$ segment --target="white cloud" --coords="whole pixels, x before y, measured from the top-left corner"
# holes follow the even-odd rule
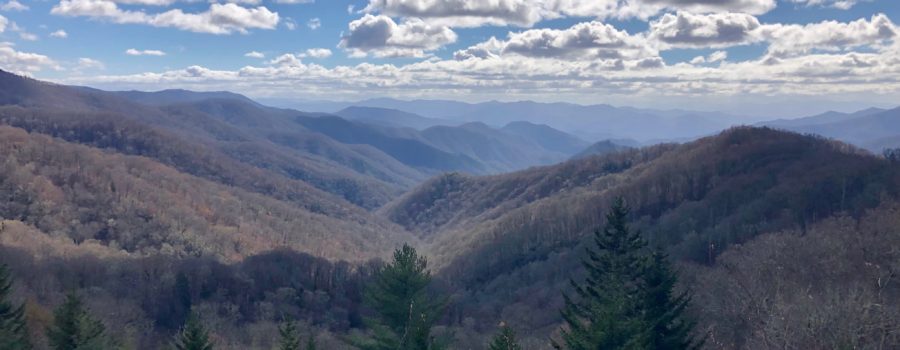
[[[706,57],[702,56],[698,56],[689,61],[692,65],[698,65],[708,63],[714,63],[724,61],[727,59],[728,55],[727,51],[723,51],[719,50],[721,51],[716,51],[712,53]]]
[[[680,11],[676,14],[665,14],[658,19],[650,23],[650,38],[656,40],[669,47],[691,47],[698,48],[725,47],[744,44],[760,40],[752,33],[762,25],[753,15],[737,13],[696,14]]]
[[[857,4],[860,0],[788,0],[788,1],[799,4],[807,6],[815,6],[830,7],[844,10],[848,10]]]
[[[156,6],[168,6],[173,4],[179,0],[110,0],[110,1],[121,4],[130,5],[135,5]]]
[[[7,18],[1,15],[0,16],[0,33],[4,33],[9,25],[9,22]]]
[[[220,4],[216,3],[210,5],[208,11],[197,13],[186,13],[179,9],[174,9],[160,13],[149,14],[143,11],[124,10],[119,8],[115,2],[107,0],[63,0],[51,9],[51,13],[55,15],[103,19],[122,24],[143,24],[158,27],[168,27],[195,32],[215,34],[246,33],[248,29],[274,29],[279,22],[279,13],[272,12],[265,7],[246,8],[233,3]]]
[[[59,38],[66,38],[68,37],[68,33],[65,31],[60,29],[50,33],[50,37]]]
[[[496,25],[513,25],[529,27],[541,20],[546,15],[536,0],[504,0],[480,1],[458,0],[371,0],[363,12],[379,12],[389,16],[427,18],[429,22],[437,25],[468,26],[479,26],[487,24]]]
[[[283,22],[285,27],[289,30],[293,31],[294,30],[296,29],[297,25],[295,21],[291,18],[290,17],[286,17]]]
[[[23,31],[19,31],[19,36],[22,40],[31,41],[36,41],[40,38],[35,34]]]
[[[776,0],[584,0],[382,0],[371,0],[362,11],[373,14],[378,13],[393,17],[411,17],[427,19],[429,23],[438,26],[461,27],[477,27],[485,25],[531,27],[544,20],[566,17],[583,17],[600,19],[613,18],[636,18],[647,19],[666,10],[682,10],[699,13],[717,13],[738,12],[750,14],[762,14],[776,8]]]
[[[443,26],[433,26],[419,19],[411,18],[399,24],[395,23],[391,18],[382,15],[376,16],[367,14],[363,17],[353,21],[349,24],[349,33],[344,34],[338,46],[350,52],[351,56],[362,57],[370,53],[378,57],[425,57],[427,51],[432,51],[457,40],[457,36],[450,28]]]
[[[321,27],[321,20],[318,18],[313,18],[307,21],[307,27],[311,29],[311,30],[315,30]]]
[[[47,69],[60,70],[61,68],[55,61],[47,56],[35,53],[21,52],[14,49],[12,43],[0,43],[0,66],[4,67],[3,69],[23,74],[27,74],[41,71]]]
[[[164,56],[167,54],[166,53],[160,50],[140,50],[132,48],[129,49],[124,52],[128,55],[135,56]]]
[[[533,29],[518,33],[510,33],[508,39],[502,43],[501,54],[515,54],[531,57],[544,57],[588,59],[616,59],[629,58],[633,59],[658,56],[658,52],[649,45],[643,36],[634,36],[624,31],[619,30],[611,25],[595,21],[577,24],[567,29]],[[486,48],[497,44],[489,41]]]
[[[76,67],[77,70],[90,70],[92,69],[101,70],[105,69],[105,65],[101,61],[89,58],[82,57],[78,59]]]
[[[24,11],[29,10],[29,7],[16,0],[11,0],[1,5],[0,6],[0,10],[7,11]]]
[[[252,51],[245,54],[243,55],[246,57],[252,58],[256,58],[260,59],[265,57],[265,55],[263,53],[255,51]]]
[[[761,35],[771,42],[768,53],[775,57],[781,57],[808,53],[814,50],[829,51],[843,51],[861,47],[885,45],[889,41],[895,41],[900,34],[900,30],[885,14],[877,14],[868,19],[861,19],[850,22],[827,21],[803,25],[783,25],[779,24],[767,25],[760,29]]]
[[[322,59],[330,57],[333,53],[330,49],[322,48],[312,48],[307,50],[299,56],[302,58],[309,57],[309,58]]]
[[[776,7],[776,0],[637,0],[633,2],[649,5],[661,6],[668,9],[675,10],[683,10],[698,13],[719,13],[738,12],[757,15],[765,13],[770,11]]]

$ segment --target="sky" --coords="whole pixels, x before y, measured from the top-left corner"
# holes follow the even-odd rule
[[[830,109],[848,111],[870,107],[895,107],[900,99],[900,28],[893,21],[900,17],[900,0],[180,0],[0,0],[0,68],[41,79],[113,90],[155,90],[178,88],[208,91],[229,90],[253,97],[306,100],[356,100],[378,97],[409,99],[448,99],[472,102],[525,100],[756,113],[778,116],[796,116]]]

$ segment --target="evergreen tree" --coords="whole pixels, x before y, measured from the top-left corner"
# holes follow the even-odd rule
[[[419,350],[441,348],[431,334],[431,329],[443,312],[445,303],[444,299],[429,295],[427,288],[431,281],[426,258],[418,255],[414,248],[404,244],[402,248],[395,251],[392,262],[384,266],[376,272],[373,283],[368,287],[364,295],[364,303],[377,314],[377,318],[367,320],[368,325],[374,330],[374,337],[367,341],[359,341],[355,344],[363,349],[380,350]]]
[[[686,291],[676,295],[674,289],[677,282],[677,275],[672,270],[666,254],[661,251],[656,251],[651,257],[644,274],[644,295],[645,311],[644,316],[646,328],[645,340],[650,347],[656,349],[700,349],[705,341],[698,341],[690,334],[696,322],[687,318],[684,313],[691,300],[690,294]]]
[[[640,233],[631,231],[627,222],[629,210],[620,197],[615,200],[606,218],[608,224],[601,230],[595,231],[594,238],[596,249],[587,248],[587,258],[582,262],[588,274],[583,283],[572,282],[576,298],[565,295],[565,306],[562,313],[566,326],[561,332],[562,344],[554,343],[554,347],[578,350],[585,349],[687,349],[697,347],[690,334],[694,323],[685,320],[683,312],[690,299],[687,294],[672,296],[677,277],[668,264],[665,255],[650,253]]]
[[[306,350],[316,350],[317,346],[314,333],[311,332],[308,338],[307,339]]]
[[[54,311],[54,322],[47,330],[47,337],[52,350],[94,350],[109,349],[111,345],[105,334],[105,326],[98,320],[91,317],[80,298],[75,293],[71,293],[66,296],[65,302]]]
[[[0,350],[24,350],[31,349],[24,314],[24,305],[14,306],[11,300],[12,286],[12,278],[6,265],[0,263]]]
[[[191,313],[188,317],[183,328],[176,336],[175,347],[178,350],[212,350],[213,346],[209,338],[208,332],[202,324],[196,314]]]
[[[496,334],[493,340],[489,346],[489,350],[521,350],[522,348],[517,342],[515,332],[507,325],[501,324],[500,332]]]
[[[279,327],[280,343],[279,350],[300,350],[301,342],[300,336],[295,321],[292,319],[286,319]]]

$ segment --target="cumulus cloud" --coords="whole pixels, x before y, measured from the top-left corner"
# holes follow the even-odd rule
[[[5,11],[23,11],[30,10],[28,6],[23,4],[18,1],[14,0],[10,0],[2,5],[0,5],[0,10]]]
[[[487,24],[496,25],[513,25],[530,27],[548,15],[539,5],[537,1],[527,0],[498,0],[482,1],[460,0],[371,0],[363,12],[380,12],[389,16],[425,18],[439,25],[448,25],[460,27],[473,27]]]
[[[363,11],[369,13],[379,13],[393,17],[413,17],[427,19],[433,24],[454,27],[476,27],[485,25],[531,27],[544,20],[566,17],[584,17],[601,19],[612,18],[637,18],[646,19],[667,10],[683,10],[698,13],[717,13],[738,12],[750,14],[762,14],[776,8],[776,0],[592,0],[492,0],[488,1],[478,0],[370,0]]]
[[[689,63],[696,65],[708,63],[714,63],[723,61],[727,59],[728,55],[727,51],[723,51],[719,50],[721,51],[716,51],[705,57],[703,56],[698,56],[692,59]]]
[[[353,21],[349,25],[349,32],[344,35],[338,46],[345,49],[353,56],[362,57],[370,53],[377,57],[424,57],[428,51],[432,51],[457,40],[457,35],[448,27],[431,25],[420,19],[412,18],[398,24],[389,17],[382,15],[374,16],[368,14],[361,18]]]
[[[815,6],[830,7],[845,10],[849,9],[856,5],[860,1],[856,0],[787,0],[791,2],[807,6]]]
[[[307,22],[307,27],[311,29],[312,30],[316,30],[321,27],[321,20],[318,18],[313,18],[308,21]]]
[[[827,21],[803,25],[783,25],[779,24],[767,25],[760,29],[761,35],[771,43],[768,52],[771,57],[782,57],[803,54],[816,50],[837,52],[861,47],[886,45],[888,41],[896,41],[900,30],[885,14],[878,14],[868,19],[861,19],[850,22]]]
[[[680,11],[676,14],[665,14],[658,19],[650,23],[650,37],[669,47],[705,48],[710,47],[725,47],[748,43],[760,40],[754,36],[754,31],[758,29],[761,25],[757,18],[749,14],[737,13],[696,14],[688,12]]]
[[[35,34],[23,31],[21,31],[20,33],[19,31],[19,36],[22,40],[29,41],[36,41],[40,38]]]
[[[129,49],[124,52],[128,55],[135,56],[164,56],[167,54],[166,53],[160,50],[140,50],[132,48]]]
[[[245,33],[250,29],[274,29],[279,22],[279,13],[272,12],[265,7],[246,8],[233,3],[220,4],[216,3],[210,5],[208,11],[197,13],[186,13],[179,9],[174,9],[159,13],[150,14],[143,11],[122,10],[115,2],[107,0],[63,0],[51,9],[51,13],[55,15],[101,19],[123,24],[143,24],[158,27],[170,27],[194,32],[216,34]]]
[[[62,30],[57,30],[51,33],[50,32],[50,36],[56,38],[66,38],[68,37],[68,33],[66,31]]]
[[[636,0],[636,2],[648,5],[655,5],[674,10],[683,10],[698,13],[717,13],[738,12],[757,15],[768,12],[776,7],[776,0]]]
[[[502,52],[534,57],[587,58],[641,58],[657,56],[657,51],[650,47],[643,36],[633,36],[608,24],[595,22],[579,23],[565,30],[549,29],[533,29],[518,33],[511,33],[503,46]]]
[[[60,70],[61,68],[55,61],[47,56],[35,53],[21,52],[16,50],[11,43],[4,42],[0,44],[0,66],[3,66],[5,70],[9,70],[17,73],[28,74],[38,72],[47,69]]]
[[[245,54],[243,55],[246,57],[252,58],[256,58],[260,59],[265,57],[265,55],[263,53],[255,51],[252,51]]]
[[[312,48],[305,51],[305,52],[299,55],[301,58],[310,57],[308,58],[322,59],[330,57],[333,53],[330,49],[322,48]]]
[[[101,61],[89,58],[82,57],[78,59],[76,66],[76,70],[90,70],[92,69],[101,70],[105,69],[105,65]]]

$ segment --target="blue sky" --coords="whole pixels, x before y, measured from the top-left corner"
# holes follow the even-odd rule
[[[139,89],[188,88],[200,90],[231,90],[257,97],[350,100],[371,97],[446,98],[470,101],[527,99],[660,107],[682,107],[697,104],[713,109],[736,109],[767,104],[802,111],[810,105],[848,109],[872,105],[887,106],[900,97],[899,31],[893,21],[900,17],[900,2],[884,0],[588,0],[244,0],[235,2],[160,0],[15,0],[2,3],[1,68],[48,80],[111,89]]]

